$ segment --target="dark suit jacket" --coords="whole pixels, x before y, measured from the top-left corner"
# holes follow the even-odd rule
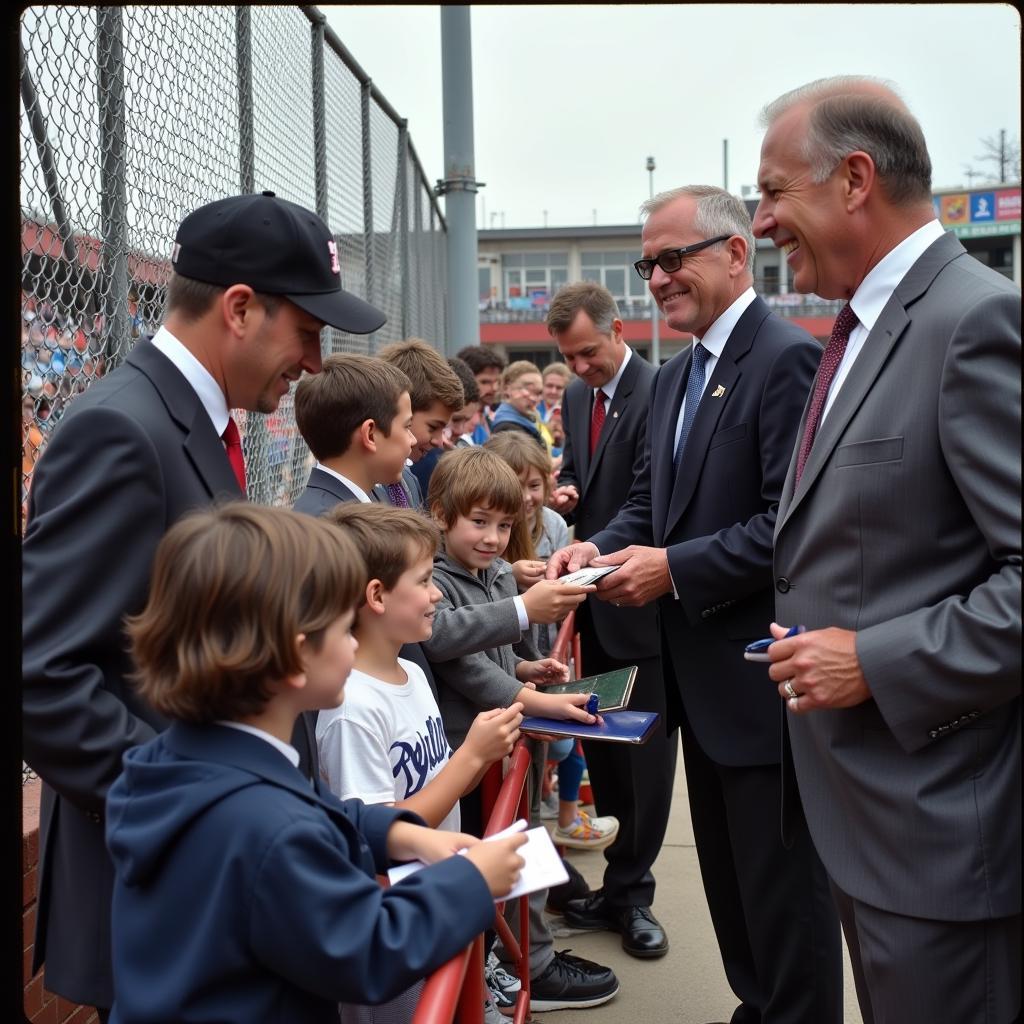
[[[358,500],[356,495],[336,477],[314,466],[311,472],[306,487],[293,506],[293,510],[315,516],[319,516],[344,501]]]
[[[129,748],[153,738],[167,723],[138,696],[128,681],[131,665],[122,628],[124,616],[141,612],[146,599],[153,555],[166,529],[184,513],[218,499],[242,497],[222,444],[192,387],[168,359],[144,339],[133,349],[126,363],[73,401],[35,469],[23,550],[23,756],[44,780],[40,824],[41,869],[34,965],[46,961],[46,987],[80,1004],[111,1006],[110,907],[113,873],[102,835],[106,792],[121,770],[121,756]]]
[[[791,465],[782,494],[774,545],[779,622],[856,630],[856,654],[873,697],[854,707],[788,717],[792,753],[807,821],[823,863],[845,893],[894,913],[943,921],[972,921],[1021,913],[1021,293],[1017,287],[967,254],[956,237],[945,233],[909,269],[871,330],[819,431],[798,486]]]
[[[805,331],[772,314],[761,298],[755,298],[736,324],[705,388],[677,474],[673,468],[674,434],[690,368],[691,352],[680,353],[660,368],[651,391],[645,459],[625,506],[609,527],[590,538],[605,554],[634,543],[665,548],[680,600],[669,594],[659,599],[663,639],[688,720],[705,752],[719,764],[736,766],[777,763],[781,757],[780,702],[775,688],[766,678],[764,666],[743,661],[743,645],[764,635],[773,616],[772,541],[777,507],[799,420],[822,350]]]
[[[580,379],[574,379],[563,394],[562,411],[565,439],[559,485],[575,485],[581,498],[572,515],[576,540],[587,540],[609,523],[626,501],[636,472],[642,465],[645,446],[649,393],[657,371],[652,365],[633,352],[616,387],[593,458],[589,451],[590,424],[593,406],[593,389]],[[656,603],[640,608],[618,608],[595,598],[585,601],[577,613],[578,620],[589,617],[603,649],[611,657],[622,660],[657,656],[660,652]]]

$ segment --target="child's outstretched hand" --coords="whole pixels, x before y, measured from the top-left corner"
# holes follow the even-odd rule
[[[542,579],[529,588],[521,597],[531,623],[551,624],[562,619],[596,589],[594,585],[581,586]]]
[[[550,657],[535,661],[523,661],[516,666],[515,673],[518,680],[524,683],[535,683],[538,687],[567,682],[569,678],[569,671],[568,666]]]
[[[389,828],[387,836],[387,853],[395,861],[420,860],[427,864],[435,863],[455,854],[460,850],[471,847],[481,842],[478,838],[466,833],[445,831],[418,825],[405,821],[397,821]]]
[[[512,563],[512,571],[517,584],[521,590],[525,590],[544,579],[546,568],[546,561],[539,560],[522,559]]]
[[[528,707],[531,715],[554,719],[570,720],[588,724],[602,725],[603,721],[600,715],[593,715],[586,711],[585,706],[591,694],[586,693],[546,693],[541,689],[529,695]]]
[[[505,709],[499,708],[479,713],[471,725],[463,744],[479,761],[481,769],[511,753],[514,745],[519,737],[519,726],[523,718],[523,705],[517,702]]]
[[[481,872],[493,897],[498,898],[506,896],[518,878],[526,861],[515,851],[527,841],[526,835],[521,832],[502,839],[496,839],[485,842],[475,840],[475,845],[468,849],[465,855]]]

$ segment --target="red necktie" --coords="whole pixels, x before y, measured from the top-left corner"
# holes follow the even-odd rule
[[[846,304],[839,313],[834,324],[830,338],[821,360],[815,380],[812,397],[799,450],[795,480],[795,484],[799,482],[806,462],[811,450],[830,386],[844,354],[851,332],[859,321],[849,304]]]
[[[222,435],[221,435],[226,447],[226,453],[242,493],[246,494],[246,475],[241,440],[237,424],[230,415],[227,425]]]
[[[596,449],[599,437],[606,417],[605,404],[606,397],[604,391],[599,389],[595,394],[590,431],[589,446],[590,454],[592,457]]]

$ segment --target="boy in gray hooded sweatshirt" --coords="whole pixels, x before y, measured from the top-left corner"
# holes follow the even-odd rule
[[[483,448],[462,448],[444,454],[431,476],[426,505],[443,534],[442,550],[434,559],[433,581],[443,596],[436,606],[433,634],[423,645],[437,682],[439,707],[451,748],[457,749],[478,712],[522,702],[524,714],[592,723],[597,719],[583,709],[588,694],[546,694],[536,686],[568,680],[568,667],[550,658],[541,659],[529,635],[530,623],[559,621],[594,589],[541,580],[520,596],[511,566],[501,558],[514,528],[525,529],[525,511],[521,483],[506,462]],[[610,1000],[619,988],[611,969],[552,949],[552,936],[543,919],[544,889],[530,900],[530,1008],[535,1011],[596,1006]],[[479,787],[461,800],[462,828],[482,836],[484,824]]]

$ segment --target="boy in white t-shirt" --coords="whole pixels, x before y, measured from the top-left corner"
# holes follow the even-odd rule
[[[398,657],[401,645],[430,638],[435,605],[441,596],[432,579],[433,560],[439,538],[437,527],[418,512],[377,504],[344,503],[329,512],[327,517],[347,530],[366,561],[369,579],[353,630],[359,644],[344,703],[319,715],[316,730],[322,775],[333,793],[344,799],[356,796],[368,803],[386,803],[417,812],[432,826],[458,831],[458,799],[474,787],[490,764],[511,752],[522,716],[520,704],[479,713],[460,751],[452,755],[435,699],[419,666]]]
[[[441,596],[432,579],[433,561],[439,542],[439,529],[419,512],[379,504],[342,503],[325,515],[346,530],[365,560],[369,579],[353,629],[359,644],[343,705],[319,713],[316,730],[321,775],[333,793],[343,800],[357,796],[367,804],[386,804],[418,813],[430,826],[459,831],[459,798],[474,789],[491,763],[510,753],[519,735],[522,704],[482,712],[474,719],[465,742],[452,754],[435,698],[420,667],[397,656],[403,644],[423,641],[432,635],[434,607]],[[341,1007],[344,1024],[410,1020],[419,996],[419,986],[383,1007]]]

